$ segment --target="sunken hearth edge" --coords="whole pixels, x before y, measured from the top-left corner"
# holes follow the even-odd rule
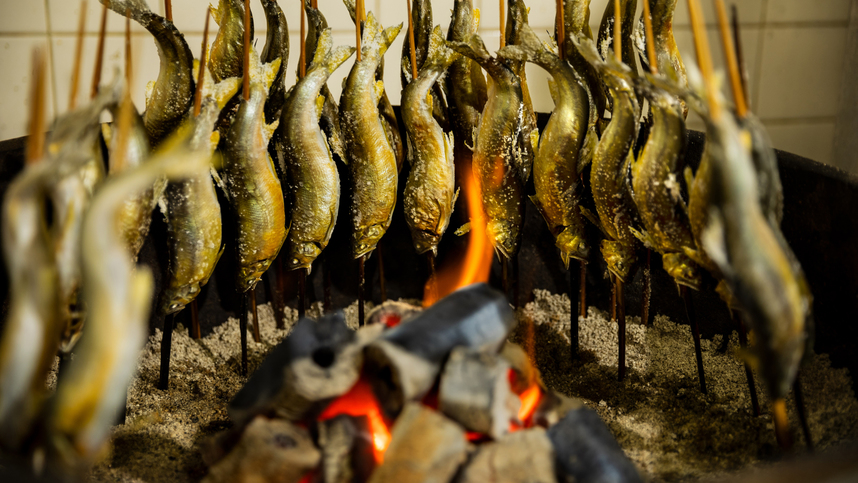
[[[458,290],[422,312],[410,310],[404,303],[381,305],[370,316],[369,323],[356,332],[347,327],[342,311],[327,314],[317,321],[306,318],[298,322],[289,336],[273,349],[229,405],[229,416],[235,425],[210,443],[204,454],[210,469],[204,482],[259,481],[300,482],[309,475],[320,474],[325,482],[395,482],[422,481],[474,483],[493,480],[492,475],[505,474],[505,481],[552,482],[642,482],[634,466],[596,412],[579,402],[547,390],[521,347],[506,341],[516,322],[505,295],[481,283]]]

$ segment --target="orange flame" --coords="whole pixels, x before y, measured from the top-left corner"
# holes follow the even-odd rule
[[[436,276],[431,278],[425,285],[423,307],[429,307],[440,299],[460,288],[476,283],[488,281],[492,260],[493,249],[488,237],[486,217],[482,205],[480,184],[478,178],[469,172],[462,187],[467,203],[470,220],[470,229],[468,245],[464,257],[454,257]]]
[[[384,454],[391,440],[391,433],[381,413],[379,404],[369,383],[362,377],[349,391],[332,402],[318,418],[322,421],[327,420],[342,414],[346,414],[355,417],[366,416],[372,440],[375,459],[379,465],[383,462]]]
[[[542,391],[537,381],[532,380],[524,391],[518,394],[521,404],[517,417],[521,425],[514,422],[510,424],[510,431],[515,431],[533,426],[533,415],[542,399]],[[516,387],[516,381],[519,377],[515,371],[510,368],[509,375],[510,383],[512,387]]]

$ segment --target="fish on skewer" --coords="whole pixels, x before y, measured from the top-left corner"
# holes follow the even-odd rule
[[[428,58],[433,28],[433,18],[431,0],[407,0],[410,6],[413,34],[409,31],[409,35],[413,35],[415,44],[414,55],[416,68],[412,68],[411,61],[411,43],[407,39],[403,44],[401,60],[401,83],[403,90],[413,81],[414,72],[420,72]],[[439,124],[445,129],[448,124],[447,113],[448,109],[441,83],[437,83],[432,85],[433,101],[433,114]]]
[[[352,238],[352,254],[355,260],[371,253],[390,225],[397,196],[397,158],[393,147],[388,140],[382,118],[378,113],[378,107],[384,94],[384,86],[382,80],[376,80],[376,72],[383,56],[402,28],[402,24],[384,30],[370,11],[363,29],[361,60],[355,62],[345,82],[340,102],[340,123],[347,151],[346,155],[353,182],[352,196],[350,213],[353,231]]]
[[[638,0],[608,0],[601,20],[596,42],[597,50],[603,60],[607,61],[609,54],[609,50],[616,50],[615,41],[620,40],[621,62],[630,68],[630,76],[634,79],[637,75],[637,63],[634,46],[635,14]],[[610,86],[603,82],[603,88],[607,102],[607,110],[613,112],[613,99]],[[615,2],[619,3],[619,12],[621,17],[620,32],[616,32],[614,26],[617,7]],[[619,39],[616,38],[619,33]]]
[[[217,8],[212,7],[211,12],[212,16],[219,28],[211,48],[208,69],[216,83],[231,77],[243,77],[243,41],[245,33],[244,17],[245,13],[243,0],[219,0]],[[254,38],[254,25],[251,17],[250,32],[250,37]]]
[[[603,116],[607,103],[606,95],[600,78],[594,67],[580,54],[573,40],[580,35],[592,40],[593,36],[589,23],[590,17],[590,0],[563,0],[564,25],[562,43],[557,40],[562,49],[562,58],[568,62],[581,79],[581,85],[587,91],[590,108],[588,130],[588,136],[593,142],[586,145],[586,149],[582,154],[585,158],[595,150],[595,144],[598,140],[599,123]],[[555,40],[558,35],[555,31]]]
[[[437,245],[448,227],[457,195],[455,184],[455,168],[453,154],[453,134],[445,132],[433,116],[434,87],[449,65],[460,56],[448,47],[439,26],[433,31],[426,58],[416,80],[408,84],[402,95],[402,113],[407,135],[411,168],[404,192],[404,208],[406,220],[409,226],[415,248],[418,254],[429,252],[437,255]]]
[[[633,158],[632,146],[637,138],[640,108],[635,96],[631,68],[615,59],[613,52],[603,61],[592,41],[583,36],[573,40],[581,53],[598,71],[609,88],[614,108],[612,117],[603,132],[593,157],[591,172],[591,187],[599,218],[585,211],[589,218],[602,229],[606,237],[601,244],[601,251],[611,273],[621,282],[625,282],[637,258],[638,241],[631,231],[637,213],[630,191],[629,169]]]
[[[354,53],[355,49],[350,47],[339,47],[333,50],[331,30],[326,28],[319,35],[313,58],[306,75],[291,89],[289,101],[282,115],[281,130],[284,141],[284,158],[289,180],[289,192],[292,198],[292,225],[284,248],[287,266],[290,270],[303,269],[310,270],[312,264],[329,242],[336,223],[340,200],[340,183],[339,176],[327,138],[320,128],[320,118],[328,98],[320,94],[330,75]]]
[[[60,381],[48,412],[47,425],[49,464],[64,473],[81,471],[89,467],[101,452],[120,409],[125,401],[127,388],[136,370],[138,353],[145,343],[154,284],[151,271],[145,267],[136,267],[116,226],[117,218],[127,197],[148,189],[157,179],[165,176],[172,179],[196,175],[209,169],[209,157],[205,150],[193,151],[186,145],[190,130],[182,129],[163,144],[159,154],[147,162],[107,180],[94,198],[84,221],[82,252],[84,295],[88,308],[88,328],[65,375]]]
[[[143,115],[143,123],[151,145],[156,146],[176,129],[192,105],[195,88],[193,78],[193,54],[183,36],[172,22],[152,12],[144,0],[98,0],[105,6],[124,16],[129,12],[130,17],[153,35],[160,57],[160,70],[157,80],[150,84],[147,89],[146,109]]]
[[[212,172],[202,171],[194,175],[168,184],[164,196],[164,203],[161,207],[167,227],[168,250],[169,254],[167,276],[160,304],[160,313],[171,314],[179,312],[199,295],[201,289],[208,281],[223,252],[222,243],[222,226],[221,209],[212,178]],[[214,129],[219,114],[226,104],[238,91],[240,79],[230,78],[216,84],[206,69],[203,82],[195,81],[202,86],[200,114],[185,121],[191,126],[190,148],[195,151],[203,151],[212,161],[219,139],[219,133]]]
[[[378,108],[382,125],[389,143],[394,152],[397,164],[397,172],[401,170],[405,157],[405,149],[394,110],[385,89],[379,99]],[[357,14],[355,4],[355,0],[343,0],[348,10],[353,21],[355,21]],[[376,81],[383,81],[384,75],[384,60],[382,56],[377,68],[375,76]],[[366,22],[367,20],[365,12],[361,12],[361,21]]]
[[[478,63],[466,56],[460,56],[449,67],[443,83],[444,93],[448,103],[451,126],[456,141],[472,147],[476,146],[474,140],[479,127],[480,117],[487,101],[487,87],[485,77]],[[477,32],[480,17],[479,10],[473,8],[471,0],[455,0],[453,13],[447,35],[447,40],[453,42],[463,42]]]
[[[489,86],[488,99],[481,117],[473,154],[473,174],[479,181],[481,197],[486,217],[488,235],[497,253],[509,260],[516,255],[520,246],[524,204],[524,188],[516,158],[522,156],[520,143],[522,124],[520,116],[524,109],[521,85],[518,78],[502,56],[494,57],[488,52],[480,36],[474,33],[464,42],[455,42],[451,44],[456,51],[474,60],[487,71],[492,80]],[[514,46],[506,52],[517,57],[518,61],[526,57]]]
[[[531,174],[535,150],[539,143],[539,133],[537,125],[537,118],[532,103],[526,76],[526,59],[520,60],[511,57],[507,59],[507,64],[519,78],[522,95],[522,106],[523,110],[520,121],[521,125],[517,142],[518,147],[515,153],[515,161],[522,183],[527,184]],[[523,0],[508,0],[508,12],[505,31],[505,45],[510,46],[519,46],[522,42],[523,31],[528,25],[528,9]]]
[[[525,52],[529,61],[541,67],[551,74],[553,79],[549,81],[549,87],[556,106],[541,136],[533,166],[533,177],[535,194],[530,197],[545,220],[555,240],[563,262],[568,270],[570,259],[587,260],[589,249],[584,236],[584,219],[579,206],[584,191],[580,180],[581,174],[588,160],[581,155],[582,150],[587,144],[586,137],[596,134],[588,128],[590,108],[587,91],[571,65],[543,45],[528,25],[522,28],[519,45]]]
[[[677,0],[644,0],[649,10],[651,19],[653,42],[653,50],[655,54],[655,70],[676,86],[684,89],[687,85],[687,76],[684,64],[676,43],[673,31],[673,19]],[[648,36],[639,31],[644,28],[642,19],[638,26],[638,31],[635,38],[646,41],[642,47],[638,41],[636,44],[641,53],[641,59],[646,59]],[[687,117],[688,107],[683,104],[683,117]]]
[[[289,39],[289,30],[286,18],[282,10],[278,4],[277,0],[261,0],[265,14],[267,25],[266,42],[260,56],[263,64],[268,64],[280,58],[280,67],[270,89],[265,105],[266,122],[270,123],[279,118],[286,102],[286,73],[290,50]]]

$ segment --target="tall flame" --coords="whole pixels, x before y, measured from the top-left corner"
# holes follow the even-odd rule
[[[379,404],[369,384],[366,379],[361,378],[349,391],[332,402],[318,418],[322,421],[331,419],[339,415],[344,414],[356,417],[365,416],[367,421],[372,440],[374,457],[377,463],[381,465],[386,450],[391,440],[391,433],[381,413]]]
[[[483,210],[479,180],[469,169],[462,187],[467,204],[470,221],[469,241],[463,259],[456,257],[447,263],[437,275],[429,280],[425,286],[423,303],[424,307],[430,306],[440,299],[460,288],[476,283],[488,281],[492,260],[493,249],[488,237],[486,216]]]

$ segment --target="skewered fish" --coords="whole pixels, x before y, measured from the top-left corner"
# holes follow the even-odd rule
[[[345,159],[343,144],[339,121],[338,105],[326,83],[321,89],[320,94],[326,98],[319,121],[319,125],[326,136],[330,150],[341,159]],[[317,9],[312,8],[310,0],[304,0],[308,23],[307,34],[305,41],[305,58],[309,67],[314,58],[319,36],[328,28],[328,24],[323,14]]]
[[[285,165],[287,169],[292,201],[292,226],[285,246],[288,269],[308,269],[329,242],[337,219],[340,199],[340,179],[326,137],[320,129],[319,121],[327,98],[319,94],[332,73],[355,52],[355,48],[341,47],[332,50],[332,37],[330,29],[326,29],[319,35],[314,57],[306,74],[291,90],[289,101],[283,113],[281,131],[284,141]]]
[[[208,154],[204,151],[190,151],[186,145],[189,132],[182,128],[174,140],[163,142],[162,152],[146,163],[107,180],[95,196],[84,222],[82,260],[85,298],[88,308],[88,328],[67,371],[59,382],[47,419],[51,463],[62,469],[78,469],[88,467],[102,450],[120,408],[124,404],[127,388],[136,369],[138,352],[145,342],[153,290],[153,279],[149,268],[135,266],[116,227],[116,221],[127,197],[146,190],[160,177],[178,178],[195,175],[208,169]]]
[[[353,184],[350,214],[353,229],[352,242],[352,255],[356,259],[372,252],[390,225],[397,196],[397,158],[393,147],[390,143],[378,107],[384,94],[384,86],[382,80],[376,80],[376,72],[383,56],[402,28],[402,24],[384,30],[370,11],[363,27],[361,61],[356,61],[345,83],[340,101],[340,122],[347,152],[347,156]]]
[[[287,89],[285,82],[287,66],[290,52],[288,23],[284,14],[276,0],[261,0],[266,18],[267,26],[266,43],[261,53],[261,60],[264,65],[280,58],[280,67],[272,84],[265,106],[266,122],[272,123],[275,119],[279,119],[286,100]]]
[[[211,12],[213,17],[219,28],[211,48],[208,69],[217,83],[232,77],[241,77],[243,73],[243,61],[244,17],[245,13],[243,0],[219,0],[217,8],[212,7]],[[250,38],[254,38],[254,26],[251,16]]]
[[[258,55],[251,46],[248,100],[241,98],[238,110],[227,131],[225,138],[221,144],[224,159],[223,176],[230,202],[236,215],[238,266],[237,289],[241,294],[254,287],[277,255],[286,238],[288,231],[282,188],[267,148],[270,139],[280,120],[276,120],[271,124],[265,124],[264,107],[269,87],[273,81],[280,66],[279,58],[270,64],[261,65]]]
[[[622,63],[630,67],[630,76],[633,78],[637,77],[637,67],[634,45],[635,16],[638,0],[620,0],[621,27],[621,55]],[[614,43],[614,30],[615,0],[609,0],[607,4],[601,20],[596,44],[598,52],[603,60],[607,60],[610,50],[616,50]],[[607,101],[607,109],[613,113],[613,98],[610,86],[603,82],[603,86]]]
[[[444,78],[444,91],[449,107],[450,120],[453,132],[458,141],[473,147],[480,120],[481,114],[487,101],[487,89],[485,77],[479,64],[465,56],[461,56],[450,65]],[[479,23],[479,10],[473,8],[471,0],[456,0],[450,25],[447,36],[447,40],[453,42],[463,42],[476,33]]]
[[[685,67],[675,41],[673,30],[673,19],[677,0],[643,0],[648,2],[651,16],[654,42],[654,49],[658,72],[664,76],[669,81],[681,88],[687,87],[687,77]],[[687,116],[688,108],[683,106],[683,117]],[[646,39],[645,35],[638,32],[637,38]],[[646,47],[640,49],[642,54],[646,53]],[[640,23],[638,29],[643,28]],[[645,54],[640,57],[645,59]]]
[[[630,230],[636,210],[630,194],[629,168],[633,157],[632,146],[637,138],[640,110],[634,91],[631,69],[614,58],[612,51],[604,62],[599,55],[593,42],[583,36],[574,40],[581,53],[600,73],[610,92],[614,108],[611,120],[603,132],[593,157],[591,172],[591,187],[598,214],[598,220],[592,220],[600,227],[607,237],[601,244],[601,251],[610,271],[624,283],[637,257],[636,253],[638,242]]]
[[[590,107],[587,93],[571,66],[555,54],[544,47],[529,26],[525,25],[521,30],[519,46],[526,52],[528,60],[540,66],[552,75],[554,81],[549,81],[549,87],[555,102],[555,108],[542,134],[534,162],[533,170],[535,194],[530,197],[545,220],[559,248],[564,265],[568,268],[571,259],[587,260],[589,249],[584,238],[584,221],[579,206],[583,191],[580,180],[585,161],[581,155],[586,136],[595,135],[595,131],[588,131]]]
[[[520,80],[501,57],[494,57],[489,54],[479,34],[474,34],[465,42],[456,42],[451,45],[458,52],[473,59],[487,71],[492,80],[489,87],[488,99],[481,117],[473,158],[473,172],[479,183],[482,201],[487,220],[487,233],[496,251],[506,258],[513,258],[519,249],[524,206],[522,181],[516,160],[523,156],[533,156],[522,152],[530,143],[519,144],[522,128],[521,116],[524,108]],[[513,54],[520,53],[510,49]]]
[[[193,63],[194,57],[182,34],[178,31],[173,23],[151,11],[144,0],[99,0],[102,4],[124,16],[128,10],[130,17],[150,32],[154,36],[160,58],[160,70],[157,80],[148,87],[147,92],[146,109],[143,115],[143,120],[148,138],[152,146],[156,146],[176,129],[191,106],[195,89],[193,79]]]
[[[522,106],[523,110],[520,121],[521,124],[515,161],[522,183],[526,184],[530,177],[533,163],[534,152],[539,143],[539,135],[536,114],[533,108],[526,76],[526,62],[524,58],[520,60],[511,57],[507,59],[507,66],[518,76],[522,94]],[[515,46],[522,44],[522,33],[528,25],[528,9],[522,0],[508,0],[508,8],[509,12],[505,29],[506,45]]]
[[[588,133],[593,142],[582,155],[586,157],[591,157],[598,138],[599,123],[604,113],[607,104],[606,95],[602,87],[601,79],[595,69],[580,53],[576,47],[574,41],[580,34],[592,40],[593,35],[589,25],[590,15],[590,0],[564,0],[564,36],[562,45],[563,57],[580,77],[582,86],[587,91],[590,107]],[[593,132],[592,136],[589,132]]]
[[[168,184],[164,197],[165,203],[162,209],[165,215],[169,256],[167,276],[159,310],[166,315],[178,312],[195,299],[212,274],[222,254],[222,226],[221,209],[210,172],[202,171],[193,176]],[[219,133],[213,131],[220,111],[239,89],[240,79],[230,78],[215,84],[210,74],[205,70],[200,114],[187,120],[193,130],[190,141],[191,150],[205,152],[211,160],[219,140]]]
[[[420,72],[428,58],[433,28],[433,18],[431,0],[412,0],[412,17],[413,33],[415,41],[415,58],[416,69],[412,69],[410,41],[406,39],[403,44],[401,60],[401,83],[403,91],[412,80],[414,72]],[[433,115],[441,126],[445,128],[448,124],[447,115],[447,107],[441,83],[437,83],[432,86],[433,100]]]
[[[439,26],[432,33],[427,56],[418,77],[405,88],[402,95],[402,113],[407,135],[411,168],[404,192],[404,205],[406,220],[409,226],[416,251],[420,254],[430,251],[436,255],[438,243],[448,227],[456,198],[455,181],[455,168],[453,156],[453,133],[445,134],[433,115],[434,95],[430,92],[451,63],[459,56],[446,45]]]

